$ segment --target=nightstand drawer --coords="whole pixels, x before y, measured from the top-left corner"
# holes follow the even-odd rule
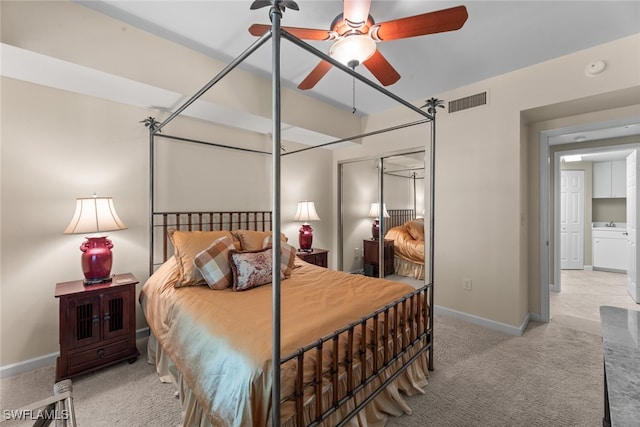
[[[80,372],[92,368],[93,365],[100,366],[118,360],[125,358],[130,357],[131,353],[131,348],[130,339],[120,341],[97,347],[70,355],[68,357],[68,367],[70,376],[76,372]]]

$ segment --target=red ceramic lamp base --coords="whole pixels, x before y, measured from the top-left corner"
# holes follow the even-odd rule
[[[303,224],[299,231],[299,247],[300,251],[308,252],[312,251],[313,231],[309,224]]]
[[[105,237],[87,237],[85,242],[79,247],[83,253],[81,257],[81,261],[83,272],[85,277],[84,284],[91,284],[106,283],[111,281],[112,254],[111,249],[113,246],[112,242]]]
[[[373,223],[371,228],[372,234],[372,239],[375,240],[379,240],[379,220],[375,219]]]

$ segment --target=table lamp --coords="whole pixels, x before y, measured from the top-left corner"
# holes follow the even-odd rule
[[[298,201],[297,211],[294,217],[294,221],[304,221],[299,231],[299,247],[300,251],[310,252],[312,249],[313,231],[311,227],[308,223],[308,221],[319,221],[320,219],[315,208],[314,202],[304,201]]]
[[[113,245],[104,233],[110,231],[123,230],[127,228],[117,215],[111,197],[97,197],[94,193],[93,197],[83,198],[77,198],[75,212],[70,223],[63,233],[68,234],[90,234],[79,248],[83,253],[81,257],[81,262],[86,284],[106,283],[111,281],[112,254],[111,249]]]

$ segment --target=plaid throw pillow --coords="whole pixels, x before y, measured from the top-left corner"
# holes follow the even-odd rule
[[[281,240],[281,272],[285,278],[291,277],[290,276],[295,264],[296,248]],[[267,236],[263,241],[263,248],[272,247],[272,236]]]
[[[229,250],[235,249],[233,241],[227,237],[223,237],[216,240],[206,249],[195,256],[194,261],[194,265],[200,272],[211,289],[220,290],[230,287],[232,283],[232,274],[228,256]]]

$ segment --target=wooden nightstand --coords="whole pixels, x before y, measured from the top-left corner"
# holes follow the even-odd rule
[[[363,241],[363,255],[364,271],[365,275],[373,277],[379,277],[379,241],[368,239]],[[385,239],[384,242],[384,275],[394,274],[394,241]]]
[[[309,263],[322,267],[328,267],[328,250],[314,248],[309,252],[302,251],[298,251],[296,255],[303,260]]]
[[[83,280],[58,283],[55,290],[55,297],[60,299],[59,304],[60,328],[59,332],[60,354],[57,361],[55,382],[126,360],[132,363],[137,359],[139,353],[136,347],[135,312],[135,293],[138,280],[131,274],[114,275],[111,283],[84,286]]]

